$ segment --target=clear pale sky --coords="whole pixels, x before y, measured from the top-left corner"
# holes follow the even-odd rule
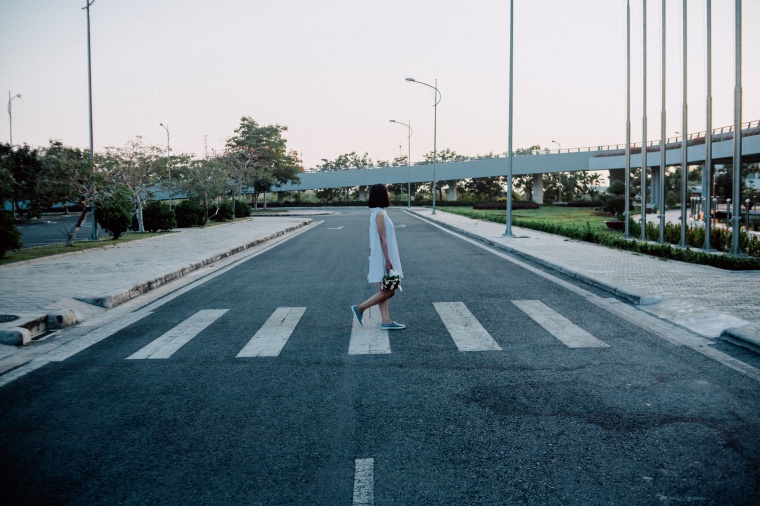
[[[140,134],[146,143],[165,146],[167,133],[158,123],[169,125],[172,151],[197,154],[221,149],[245,114],[260,123],[286,125],[288,146],[302,154],[306,168],[348,152],[368,153],[373,160],[390,160],[407,150],[406,127],[390,123],[390,119],[412,124],[412,161],[433,149],[433,92],[422,85],[405,82],[407,76],[433,85],[436,79],[443,98],[438,107],[438,147],[469,156],[506,151],[508,135],[509,0],[384,0],[219,0],[96,0],[91,8],[94,136],[95,150],[121,145]],[[534,146],[570,148],[625,143],[626,57],[626,0],[515,0],[514,69],[514,148]],[[87,38],[85,0],[0,0],[0,89],[5,103],[10,92],[24,95],[12,102],[14,142],[44,147],[53,138],[73,146],[88,147]],[[712,0],[713,127],[733,124],[734,70],[734,0]],[[704,131],[706,124],[706,1],[688,1],[689,132]],[[666,133],[670,136],[681,130],[682,82],[682,0],[667,1]],[[743,122],[760,118],[760,0],[743,1]],[[659,139],[661,99],[661,1],[647,1],[648,139]],[[642,0],[631,0],[632,142],[642,138]],[[7,143],[10,124],[4,107],[0,138]]]

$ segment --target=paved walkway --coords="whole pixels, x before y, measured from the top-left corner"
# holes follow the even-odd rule
[[[297,216],[271,217],[255,217],[244,221],[201,228],[179,229],[176,233],[122,244],[0,266],[0,314],[19,316],[15,321],[0,324],[0,332],[21,325],[30,328],[35,321],[46,320],[47,314],[73,311],[79,322],[110,307],[118,305],[147,291],[202,267],[308,224],[314,220],[299,212]],[[44,330],[45,324],[41,323],[37,330]]]
[[[434,217],[429,209],[413,208],[412,212],[419,216],[578,278],[605,288],[641,305],[642,309],[706,337],[714,338],[723,335],[760,350],[760,271],[734,272],[673,261],[666,261],[518,227],[512,229],[515,237],[504,238],[505,225],[466,218],[438,210]],[[88,310],[116,305],[154,287],[239,251],[310,223],[309,211],[297,211],[281,217],[256,217],[246,221],[201,229],[184,229],[174,234],[121,245],[0,267],[0,313],[21,316],[16,322],[0,323],[0,332],[60,309],[72,309],[80,320],[86,318]],[[326,211],[313,211],[312,216]]]

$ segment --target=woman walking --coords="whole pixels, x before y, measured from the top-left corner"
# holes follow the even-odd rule
[[[382,319],[381,330],[395,330],[404,329],[405,325],[397,323],[391,319],[388,306],[388,300],[395,295],[395,289],[385,288],[382,283],[383,276],[392,270],[402,278],[403,276],[393,223],[388,216],[385,209],[390,206],[390,198],[387,188],[384,184],[375,184],[370,189],[368,206],[372,209],[369,228],[370,250],[368,283],[378,283],[378,292],[362,303],[351,307],[354,316],[359,324],[363,326],[363,312],[375,305],[379,306]]]

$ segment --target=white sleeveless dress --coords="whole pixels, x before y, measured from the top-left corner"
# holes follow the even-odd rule
[[[392,222],[383,208],[372,208],[369,231],[370,249],[368,283],[379,283],[385,274],[385,260],[376,221],[377,214],[381,213],[384,218],[385,224],[386,239],[389,257],[394,271],[396,271],[403,279],[403,274],[399,255],[394,226]]]

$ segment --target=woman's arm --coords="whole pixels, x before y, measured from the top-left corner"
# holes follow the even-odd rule
[[[377,228],[383,253],[385,260],[385,270],[390,271],[393,267],[389,258],[389,256],[386,238],[385,219],[383,212],[378,212],[376,216],[376,220]]]

